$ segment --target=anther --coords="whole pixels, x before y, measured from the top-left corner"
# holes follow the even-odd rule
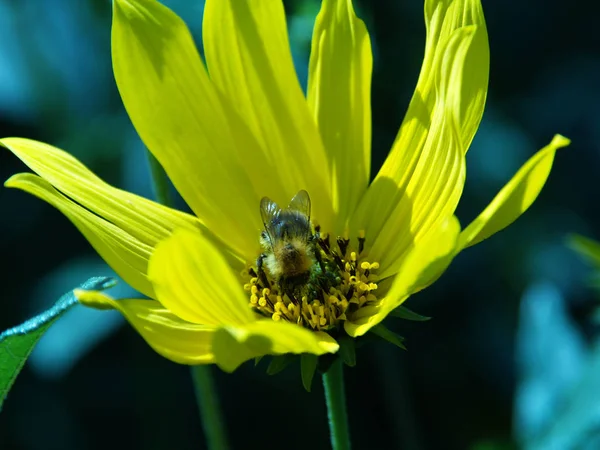
[[[336,241],[340,250],[342,257],[345,256],[349,242],[349,240],[341,237],[337,237]]]
[[[365,239],[365,232],[364,230],[360,230],[359,232],[358,243],[358,252],[359,256],[363,251],[364,249]]]

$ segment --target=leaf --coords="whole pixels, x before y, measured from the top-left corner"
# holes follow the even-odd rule
[[[600,243],[588,238],[587,238],[580,235],[574,234],[569,237],[568,242],[568,246],[573,250],[580,254],[587,262],[596,266],[596,267],[600,267]]]
[[[0,334],[0,411],[8,393],[30,354],[38,341],[49,327],[64,313],[78,302],[72,290],[64,295],[48,310],[39,315],[32,318],[20,325],[7,330]],[[83,283],[79,288],[87,290],[102,290],[112,287],[115,283],[114,279],[107,277],[94,277]]]
[[[398,335],[390,330],[382,324],[379,324],[369,330],[373,333],[383,339],[395,345],[404,350],[407,348],[403,345],[404,338]]]
[[[307,392],[310,392],[313,378],[316,370],[318,360],[318,356],[313,354],[305,353],[301,355],[301,376],[303,385]]]
[[[279,355],[273,356],[271,361],[265,372],[269,375],[274,375],[280,372],[284,369],[291,363],[297,359],[297,355],[289,354]]]
[[[395,317],[407,320],[416,321],[427,321],[431,319],[431,317],[421,315],[411,310],[406,307],[401,305],[392,311],[389,315]]]
[[[354,367],[356,364],[355,341],[354,339],[347,335],[343,335],[337,339],[340,346],[339,352],[338,352],[343,362],[350,367]]]

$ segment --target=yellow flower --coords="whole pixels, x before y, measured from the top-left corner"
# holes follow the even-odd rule
[[[559,135],[532,157],[471,224],[462,231],[454,214],[465,181],[465,155],[481,120],[487,91],[490,50],[480,0],[425,0],[427,34],[423,65],[413,97],[390,153],[375,179],[369,184],[371,129],[370,89],[372,62],[370,40],[364,24],[355,15],[351,0],[324,0],[314,28],[306,98],[298,82],[290,53],[282,0],[251,2],[232,0],[206,0],[203,33],[206,67],[200,58],[187,27],[177,15],[154,0],[115,0],[113,4],[112,53],[115,77],[124,105],[140,137],[161,164],[195,215],[185,214],[107,185],[67,153],[43,143],[17,138],[2,139],[1,143],[38,174],[17,174],[5,186],[22,189],[47,201],[66,215],[124,280],[152,300],[134,299],[115,301],[100,293],[81,294],[81,301],[89,306],[118,309],[157,352],[178,363],[215,363],[229,372],[250,358],[267,354],[334,353],[340,348],[336,339],[345,333],[355,338],[372,329],[412,294],[434,282],[462,249],[480,242],[510,224],[532,204],[548,177],[556,150],[570,142]],[[261,252],[261,197],[267,196],[283,207],[302,189],[310,194],[310,217],[320,234],[306,238],[315,246],[308,257],[311,280],[286,288],[272,268],[260,274],[256,262]]]

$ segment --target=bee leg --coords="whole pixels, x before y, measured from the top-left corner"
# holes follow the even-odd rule
[[[267,288],[271,288],[270,284],[268,280],[265,272],[263,268],[263,262],[266,257],[266,255],[265,254],[261,254],[257,259],[256,263],[257,267],[257,273],[259,280],[263,286],[263,287]]]

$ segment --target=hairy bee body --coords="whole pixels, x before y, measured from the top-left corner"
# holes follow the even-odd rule
[[[282,209],[274,202],[266,197],[261,200],[261,214],[265,228],[261,235],[261,243],[264,253],[256,260],[260,279],[266,284],[266,278],[262,271],[264,266],[272,278],[276,280],[283,292],[291,296],[301,294],[302,288],[309,280],[311,271],[315,264],[315,252],[314,239],[310,217],[310,199],[307,192],[302,190],[294,196],[287,208]]]

